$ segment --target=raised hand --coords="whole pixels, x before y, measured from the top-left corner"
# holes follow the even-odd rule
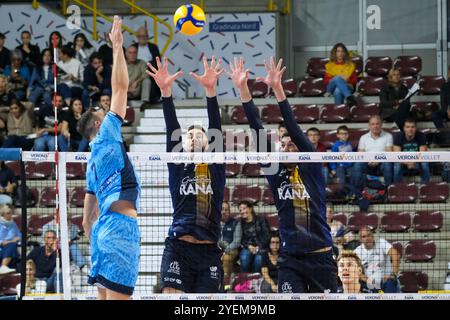
[[[193,72],[190,72],[190,75],[204,87],[207,96],[210,97],[216,96],[216,90],[217,82],[220,76],[224,71],[222,67],[222,60],[220,57],[216,65],[216,60],[214,56],[212,56],[211,62],[209,66],[206,56],[203,58],[204,72],[201,76]]]
[[[272,88],[276,97],[278,101],[282,101],[286,99],[282,85],[282,76],[286,69],[286,67],[282,67],[283,59],[279,59],[278,63],[276,66],[274,57],[271,57],[270,61],[266,61],[264,62],[267,73],[266,77],[257,77],[255,81],[261,81],[265,83]]]
[[[157,68],[153,67],[150,63],[147,64],[151,71],[147,70],[147,74],[153,78],[158,86],[161,90],[162,97],[171,97],[171,89],[172,85],[175,80],[183,75],[183,71],[179,71],[172,75],[168,71],[168,61],[167,57],[164,57],[164,64],[161,64],[159,57],[156,57],[157,64]]]
[[[122,48],[123,44],[122,25],[122,21],[119,16],[114,16],[114,19],[112,28],[110,34],[109,32],[109,37],[112,43],[114,49],[115,48]]]
[[[230,72],[226,72],[231,79],[233,83],[238,90],[244,89],[247,85],[247,83],[249,76],[250,69],[244,69],[244,61],[242,57],[241,56],[238,60],[235,56],[234,61],[235,62],[230,63]]]

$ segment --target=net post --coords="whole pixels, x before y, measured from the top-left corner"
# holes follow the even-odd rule
[[[21,226],[22,230],[21,247],[21,264],[20,268],[21,278],[20,286],[19,299],[20,301],[25,296],[26,282],[26,268],[27,246],[27,238],[28,234],[27,229],[27,215],[26,182],[25,165],[21,155],[19,160],[20,166],[21,186],[20,184],[21,192],[21,197],[20,201],[22,206],[21,207]]]

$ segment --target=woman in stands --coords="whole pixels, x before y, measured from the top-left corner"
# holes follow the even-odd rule
[[[280,248],[281,238],[277,233],[271,236],[269,243],[269,250],[262,253],[262,264],[261,273],[263,277],[263,281],[261,284],[261,293],[278,293],[278,275],[277,262],[279,254]]]
[[[53,41],[53,37],[56,36],[56,46],[57,50],[56,55],[54,58],[55,61],[59,61],[59,54],[61,49],[63,45],[63,39],[61,34],[57,31],[54,31],[50,34],[48,42],[49,47],[53,52],[53,47],[54,43]]]
[[[16,224],[13,219],[13,207],[9,205],[4,205],[0,207],[0,258],[1,264],[0,271],[0,275],[3,275],[16,272],[17,271],[9,266],[18,261],[14,261],[18,256],[18,243],[21,238],[21,234]]]
[[[363,267],[360,259],[354,252],[350,251],[345,251],[337,258],[338,270],[338,275],[342,284],[342,287],[338,289],[338,293],[372,293],[367,287],[364,282],[360,281],[360,277],[363,273]]]
[[[36,273],[36,266],[33,260],[30,259],[26,261],[26,281],[25,294],[45,294],[47,285],[46,281],[40,280],[35,277]],[[21,289],[20,283],[19,283],[16,288],[16,289],[18,296],[20,293],[20,287]]]
[[[78,120],[80,119],[83,113],[83,108],[82,103],[80,99],[73,99],[70,104],[69,111],[65,117],[62,122],[62,134],[65,141],[72,150],[80,152],[88,151],[88,146],[89,144],[87,140],[81,136],[77,129]]]
[[[33,103],[33,107],[37,107],[39,102],[42,97],[46,105],[51,106],[54,88],[54,79],[52,67],[53,59],[52,54],[52,50],[47,48],[42,51],[41,56],[41,65],[34,67],[31,78],[28,88],[27,92],[28,100]]]
[[[73,48],[75,51],[75,58],[79,60],[83,65],[85,68],[89,63],[89,59],[91,55],[91,54],[95,52],[95,49],[83,33],[78,33],[74,38],[73,44]]]
[[[3,74],[9,78],[10,89],[14,94],[18,100],[23,101],[26,97],[26,89],[31,78],[30,70],[27,64],[23,62],[23,57],[22,53],[18,48],[10,52],[10,65],[6,66],[4,70]]]
[[[330,60],[325,67],[326,71],[325,73],[324,82],[327,86],[327,92],[334,95],[336,105],[344,104],[344,98],[346,103],[349,107],[356,105],[356,101],[352,93],[356,86],[357,81],[356,68],[355,64],[351,61],[348,50],[345,45],[341,43],[337,43],[330,52]]]
[[[10,110],[7,121],[7,128],[8,134],[2,146],[4,148],[21,148],[28,151],[33,147],[34,143],[34,138],[32,135],[36,132],[33,123],[33,118],[32,111],[26,110],[25,106],[22,103],[15,99],[13,99],[11,103]]]

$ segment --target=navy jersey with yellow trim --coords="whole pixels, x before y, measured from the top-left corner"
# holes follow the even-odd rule
[[[178,238],[185,235],[190,235],[199,240],[206,240],[217,242],[220,237],[220,225],[222,204],[224,196],[225,180],[225,164],[180,164],[168,163],[169,177],[169,187],[174,211],[172,224],[169,230],[169,237],[174,238]],[[181,136],[181,129],[175,113],[175,108],[172,98],[163,98],[163,107],[167,130],[166,152],[174,152],[174,147],[182,143]],[[207,106],[209,121],[209,130],[214,129],[221,130],[221,123],[218,103],[216,98],[207,98]],[[174,134],[175,130],[180,130],[179,132]]]
[[[329,226],[326,221],[326,199],[325,182],[321,170],[321,163],[299,163],[290,171],[286,165],[280,163],[276,173],[266,175],[275,203],[279,217],[279,228],[282,241],[281,251],[291,255],[298,255],[314,251],[325,247],[332,246],[332,240]],[[314,148],[296,122],[290,104],[286,100],[279,103],[281,113],[288,132],[292,141],[298,148],[300,152],[315,152]],[[251,128],[257,131],[264,129],[255,105],[251,101],[243,104]],[[271,149],[271,144],[267,143],[268,153]],[[261,145],[257,140],[257,146]],[[263,167],[263,171],[268,169]]]

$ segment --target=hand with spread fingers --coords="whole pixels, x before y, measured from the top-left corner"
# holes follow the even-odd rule
[[[220,76],[224,71],[222,67],[222,60],[221,58],[216,62],[215,56],[212,56],[210,65],[209,65],[206,57],[203,58],[204,72],[201,76],[193,72],[190,72],[190,75],[204,87],[207,97],[213,97],[217,95],[216,90],[218,80]]]
[[[249,77],[250,69],[244,69],[244,61],[242,57],[238,58],[235,57],[233,62],[230,65],[230,72],[226,71],[227,74],[231,79],[234,85],[239,92],[243,102],[249,102],[252,98],[247,84]]]
[[[122,21],[119,16],[114,16],[113,26],[110,33],[109,32],[109,37],[112,43],[114,49],[115,48],[122,48],[123,42],[122,25]]]
[[[156,57],[157,64],[157,68],[153,67],[150,63],[147,64],[151,71],[147,70],[147,74],[153,78],[158,86],[161,90],[162,97],[170,97],[172,93],[172,85],[175,80],[183,75],[183,71],[179,71],[172,75],[168,71],[168,60],[165,56],[163,65],[158,57]]]
[[[267,73],[266,77],[257,77],[255,81],[259,81],[263,82],[273,89],[275,96],[278,101],[282,101],[286,99],[282,85],[282,76],[286,69],[286,66],[282,67],[283,63],[283,58],[279,59],[278,63],[279,64],[275,65],[275,58],[271,57],[270,61],[266,61],[264,62]]]

